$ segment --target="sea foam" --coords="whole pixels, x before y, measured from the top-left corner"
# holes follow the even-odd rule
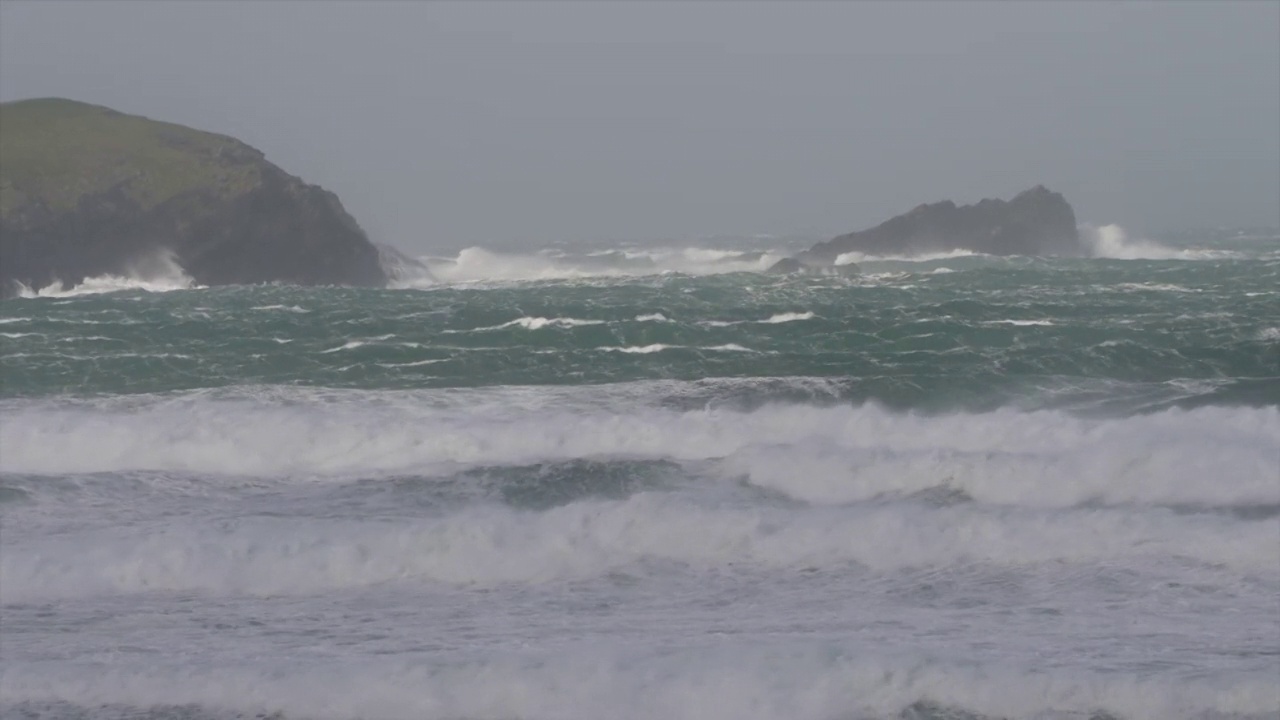
[[[1128,672],[1094,672],[993,662],[957,662],[906,651],[878,658],[825,645],[791,644],[774,647],[690,647],[662,652],[615,646],[569,646],[555,654],[512,652],[503,657],[470,657],[445,666],[430,661],[374,657],[353,666],[314,661],[289,663],[286,671],[252,658],[218,667],[116,665],[112,667],[35,664],[9,668],[0,678],[0,694],[7,703],[68,702],[105,712],[111,704],[135,709],[126,716],[151,716],[147,709],[182,709],[182,717],[205,718],[194,705],[209,709],[209,718],[282,715],[340,720],[365,716],[396,720],[446,720],[456,718],[538,718],[642,720],[828,720],[832,718],[895,718],[928,720],[1010,718],[1057,720],[1117,716],[1130,720],[1260,720],[1274,716],[1280,697],[1274,677],[1259,673],[1233,677],[1150,678]]]
[[[620,249],[581,254],[547,252],[537,253],[500,252],[480,247],[462,249],[455,257],[423,258],[423,262],[430,267],[433,276],[446,283],[494,281],[531,281],[601,277],[633,277],[671,273],[698,275],[763,271],[783,257],[779,252],[691,247],[661,247],[627,250]]]
[[[109,274],[87,278],[81,283],[69,288],[63,288],[59,281],[43,288],[22,288],[19,296],[29,298],[70,297],[127,291],[165,292],[190,289],[197,287],[178,262],[175,254],[167,250],[162,250],[135,260],[124,274],[116,275]]]
[[[0,472],[36,474],[154,471],[270,477],[365,476],[393,473],[431,473],[440,467],[473,464],[496,465],[619,456],[686,461],[712,461],[725,472],[811,503],[844,503],[888,493],[909,493],[944,485],[986,502],[1061,508],[1091,502],[1231,505],[1280,502],[1280,486],[1275,483],[1275,459],[1280,452],[1280,407],[1207,407],[1117,418],[1081,418],[1062,411],[1021,412],[1013,410],[934,416],[890,411],[875,405],[824,407],[773,403],[751,411],[678,411],[654,406],[641,385],[563,389],[511,388],[467,391],[300,391],[267,395],[197,393],[81,400],[0,400]],[[636,353],[660,352],[664,345],[612,349]],[[677,383],[667,394],[693,390]]]

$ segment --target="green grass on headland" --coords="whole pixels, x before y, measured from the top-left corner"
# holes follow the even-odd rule
[[[104,107],[63,99],[33,99],[0,104],[0,217],[6,216],[39,197],[54,211],[72,210],[82,197],[119,188],[144,211],[184,193],[197,190],[209,191],[219,198],[242,193],[261,182],[262,155],[233,138],[117,112]]]

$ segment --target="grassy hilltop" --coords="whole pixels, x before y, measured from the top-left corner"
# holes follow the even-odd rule
[[[55,282],[76,283],[91,275],[126,272],[136,258],[163,248],[173,252],[184,269],[200,284],[278,283],[379,285],[385,282],[375,249],[333,194],[305,183],[266,161],[261,152],[233,138],[66,99],[47,98],[0,103],[0,294],[12,294],[14,282],[35,288]]]
[[[210,187],[228,194],[244,191],[262,182],[256,162],[262,155],[233,138],[117,112],[107,108],[65,99],[36,99],[0,104],[0,214],[7,214],[38,197],[55,210],[70,210],[81,197],[123,186],[140,208],[149,209],[183,193]]]

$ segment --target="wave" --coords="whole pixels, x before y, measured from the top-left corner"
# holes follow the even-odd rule
[[[791,253],[781,248],[654,247],[650,248],[623,247],[585,252],[550,249],[532,253],[505,252],[471,246],[450,257],[411,257],[389,246],[379,246],[379,254],[393,289],[419,289],[454,283],[497,282],[639,277],[664,274],[707,275],[742,272],[763,272]],[[164,292],[199,288],[185,272],[172,252],[163,250],[138,259],[123,274],[110,274],[89,278],[74,287],[64,288],[59,281],[43,288],[19,287],[19,298],[68,297],[125,291]],[[1195,260],[1239,257],[1241,253],[1226,249],[1169,247],[1151,240],[1130,237],[1124,229],[1116,224],[1097,226],[1080,225],[1081,238],[1090,257],[1114,259]],[[911,254],[891,254],[878,255],[855,252],[843,253],[836,258],[835,265],[889,261],[916,263],[970,257],[988,257],[967,249]],[[952,272],[951,268],[936,268],[933,273]]]
[[[1114,224],[1095,226],[1086,224],[1079,228],[1081,238],[1090,256],[1097,258],[1132,260],[1201,260],[1239,257],[1239,253],[1226,250],[1202,248],[1178,248],[1170,247],[1149,239],[1132,238],[1122,226]]]
[[[768,324],[776,324],[813,319],[816,313],[809,311],[805,312],[789,312],[774,314],[769,318],[760,322]]]
[[[1083,418],[1061,411],[999,411],[934,416],[894,412],[878,406],[775,404],[752,410],[675,410],[660,405],[695,389],[691,384],[635,384],[582,388],[509,388],[445,391],[272,390],[261,395],[196,393],[75,400],[7,400],[0,402],[0,472],[42,475],[131,471],[186,472],[210,475],[288,478],[357,477],[454,472],[459,468],[618,457],[713,463],[714,471],[811,504],[838,504],[945,487],[984,503],[1029,507],[1070,507],[1093,502],[1212,505],[1280,504],[1280,488],[1275,481],[1275,459],[1280,452],[1280,407],[1204,407],[1119,418]],[[630,352],[659,352],[663,347],[643,346]]]
[[[87,278],[79,284],[65,289],[62,282],[57,281],[43,288],[33,289],[22,285],[19,289],[19,298],[52,298],[71,297],[127,291],[166,292],[199,288],[177,261],[175,253],[168,250],[161,250],[135,260],[123,275],[108,274]]]
[[[752,323],[759,324],[777,324],[809,320],[817,317],[815,313],[811,311],[791,312],[776,313],[765,319],[757,320],[741,320],[733,321],[711,320],[698,321],[697,324],[709,327],[729,327],[737,325]]]
[[[855,251],[839,254],[835,261],[836,266],[881,261],[925,262],[975,256],[981,256],[981,254],[967,249],[955,249],[948,251],[942,251],[912,254],[889,254],[881,255],[869,254]]]
[[[354,349],[367,345],[366,341],[354,340],[353,341],[349,341],[340,346],[321,351],[321,354],[329,354],[331,353]]]
[[[643,346],[602,346],[595,349],[606,352],[617,352],[627,354],[650,354],[676,348],[676,346],[659,343],[656,343]]]
[[[1083,223],[1078,229],[1087,256],[1094,258],[1132,260],[1138,259],[1153,260],[1200,260],[1234,258],[1242,256],[1239,252],[1220,248],[1187,248],[1171,247],[1152,240],[1131,237],[1125,229],[1115,224],[1097,226]],[[835,261],[836,265],[856,264],[891,261],[902,262],[925,262],[968,257],[991,257],[963,248],[953,250],[908,254],[871,254],[854,251],[840,254]],[[930,272],[940,274],[954,272],[949,268],[939,268]]]
[[[375,243],[380,265],[389,282],[392,287],[412,287],[429,286],[437,281],[426,264],[411,256],[394,246],[384,243]]]
[[[525,316],[498,325],[482,327],[464,331],[453,331],[447,330],[443,332],[477,332],[499,330],[518,326],[527,330],[536,330],[549,327],[566,328],[604,324],[605,321],[562,317],[550,318]]]
[[[319,661],[290,662],[287,672],[253,657],[232,665],[141,667],[120,662],[82,666],[44,662],[10,667],[0,677],[0,707],[26,702],[31,717],[175,717],[210,720],[250,717],[383,718],[390,720],[454,720],[458,718],[538,718],[644,720],[751,720],[856,718],[860,720],[987,720],[997,718],[1168,720],[1260,720],[1274,717],[1280,698],[1273,675],[1249,672],[1231,678],[1202,671],[1182,677],[1150,677],[1127,671],[1095,672],[994,662],[957,662],[901,652],[872,656],[864,649],[848,650],[827,642],[760,647],[689,647],[661,652],[642,648],[569,646],[552,655],[515,650],[501,657],[467,656],[450,665],[424,660],[368,658],[355,665]],[[112,715],[113,705],[134,710]]]
[[[275,310],[299,314],[307,314],[311,311],[295,305],[271,304],[273,305],[254,306],[249,309],[259,311],[270,311]]]
[[[654,343],[649,345],[639,346],[605,346],[597,347],[596,351],[630,354],[652,354],[668,350],[679,349],[698,351],[725,352],[737,352],[756,353],[761,352],[735,343],[729,343],[711,346],[690,346],[672,345],[660,343]]]
[[[450,283],[488,281],[524,281],[602,277],[633,277],[672,273],[704,275],[738,272],[761,272],[782,258],[784,254],[771,250],[741,250],[692,247],[678,248],[618,249],[576,254],[550,250],[537,253],[499,252],[479,247],[461,250],[456,257],[423,257],[421,262],[429,268],[433,279],[426,282],[409,280],[395,286],[407,288],[432,286],[436,281]]]
[[[232,521],[202,522],[196,520],[139,530],[99,530],[45,538],[37,548],[11,539],[0,557],[0,598],[6,603],[88,596],[166,592],[261,596],[294,595],[399,583],[497,586],[583,579],[670,562],[695,572],[823,569],[848,574],[861,567],[877,574],[971,566],[1011,568],[1044,565],[1090,568],[1100,563],[1150,571],[1167,564],[1196,565],[1210,572],[1255,574],[1275,572],[1275,528],[1273,522],[1244,522],[1222,517],[1130,512],[1123,508],[1017,512],[969,503],[941,507],[878,503],[843,508],[699,505],[686,494],[641,492],[622,500],[581,500],[536,513],[497,505],[468,506],[443,516],[401,521],[243,517]]]

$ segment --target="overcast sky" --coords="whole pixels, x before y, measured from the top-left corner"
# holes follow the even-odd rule
[[[869,3],[398,2],[44,2],[5,0],[0,5],[0,100],[59,95],[237,136],[295,175],[336,191],[372,237],[414,249],[592,239],[689,239],[704,235],[807,232],[822,235],[862,229],[927,200],[1005,197],[1039,182],[1065,194],[1082,222],[1119,223],[1136,232],[1230,224],[1280,225],[1280,2]]]

